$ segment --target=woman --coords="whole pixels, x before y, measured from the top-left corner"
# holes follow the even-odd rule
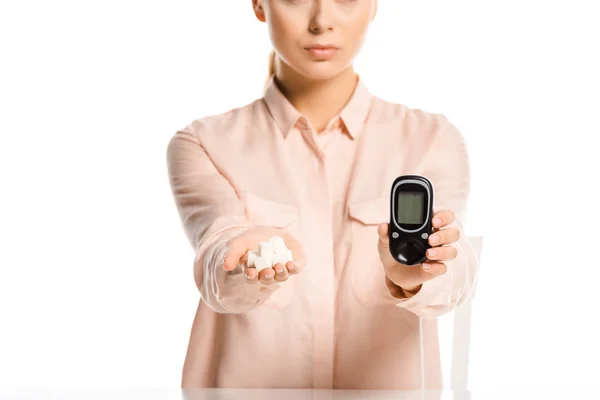
[[[273,47],[272,70],[262,98],[225,113],[197,119],[175,133],[167,149],[170,184],[186,235],[195,251],[194,278],[201,295],[183,370],[182,387],[247,387],[413,389],[442,387],[435,317],[452,310],[468,296],[474,286],[477,267],[474,252],[463,231],[470,185],[470,172],[466,145],[460,132],[443,116],[384,101],[370,93],[351,66],[377,10],[377,0],[252,0],[257,19],[268,24]],[[427,262],[414,268],[395,263],[386,246],[390,188],[394,178],[405,173],[428,176],[435,188],[434,228]],[[273,236],[282,236],[295,261],[260,270],[247,267],[247,252]]]

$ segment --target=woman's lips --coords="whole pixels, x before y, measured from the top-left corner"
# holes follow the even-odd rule
[[[305,48],[309,52],[313,58],[321,60],[325,60],[330,59],[339,51],[339,48],[332,46],[310,46]]]

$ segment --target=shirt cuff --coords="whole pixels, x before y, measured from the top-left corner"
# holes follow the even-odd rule
[[[391,295],[396,301],[395,303],[398,307],[407,309],[421,317],[428,317],[428,311],[436,307],[431,304],[435,298],[445,291],[447,292],[450,290],[448,272],[446,274],[438,276],[428,281],[424,282],[418,290],[411,296],[407,296],[402,288],[394,283],[386,277],[386,284]]]
[[[412,296],[407,296],[403,289],[392,282],[386,277],[386,283],[388,291],[396,306],[406,309],[423,318],[435,318],[453,310],[469,297],[475,284],[477,275],[477,262],[472,246],[466,237],[462,237],[459,241],[453,244],[457,249],[457,258],[445,262],[447,268],[446,272],[423,283],[420,289]]]

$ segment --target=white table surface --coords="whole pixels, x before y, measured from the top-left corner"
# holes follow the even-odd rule
[[[539,399],[543,400],[564,399],[572,400],[587,399],[600,400],[600,389],[595,393],[575,390],[571,391],[537,390],[520,391],[512,390],[492,390],[480,392],[426,391],[364,390],[292,389],[153,389],[26,389],[0,389],[0,399],[34,399],[38,400],[55,399],[80,399],[177,400],[306,400],[340,400],[361,399],[386,400],[390,399],[405,400],[496,400]]]

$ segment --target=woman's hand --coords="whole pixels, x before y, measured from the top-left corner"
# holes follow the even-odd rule
[[[455,213],[449,210],[443,210],[434,214],[432,222],[434,228],[434,232],[428,239],[428,243],[432,246],[426,253],[427,259],[424,263],[412,266],[408,266],[397,262],[392,256],[389,249],[388,223],[381,224],[378,228],[379,239],[378,242],[378,248],[380,259],[384,267],[388,279],[396,285],[408,292],[413,292],[418,291],[423,283],[445,273],[447,269],[444,261],[455,259],[458,250],[451,244],[457,241],[460,237],[460,233],[458,229],[454,228],[439,229],[452,223],[455,219]]]
[[[290,274],[295,274],[299,273],[306,263],[306,257],[297,239],[288,233],[276,228],[264,226],[257,226],[246,231],[230,240],[227,244],[228,250],[225,256],[223,267],[226,271],[231,271],[236,269],[238,264],[242,264],[244,276],[249,283],[256,283],[260,280],[262,283],[267,284],[286,281]],[[265,242],[274,236],[278,236],[282,237],[287,248],[292,251],[293,261],[287,262],[285,266],[281,263],[277,263],[271,268],[266,268],[258,272],[255,267],[247,267],[247,252],[251,250],[258,250],[260,242]]]

